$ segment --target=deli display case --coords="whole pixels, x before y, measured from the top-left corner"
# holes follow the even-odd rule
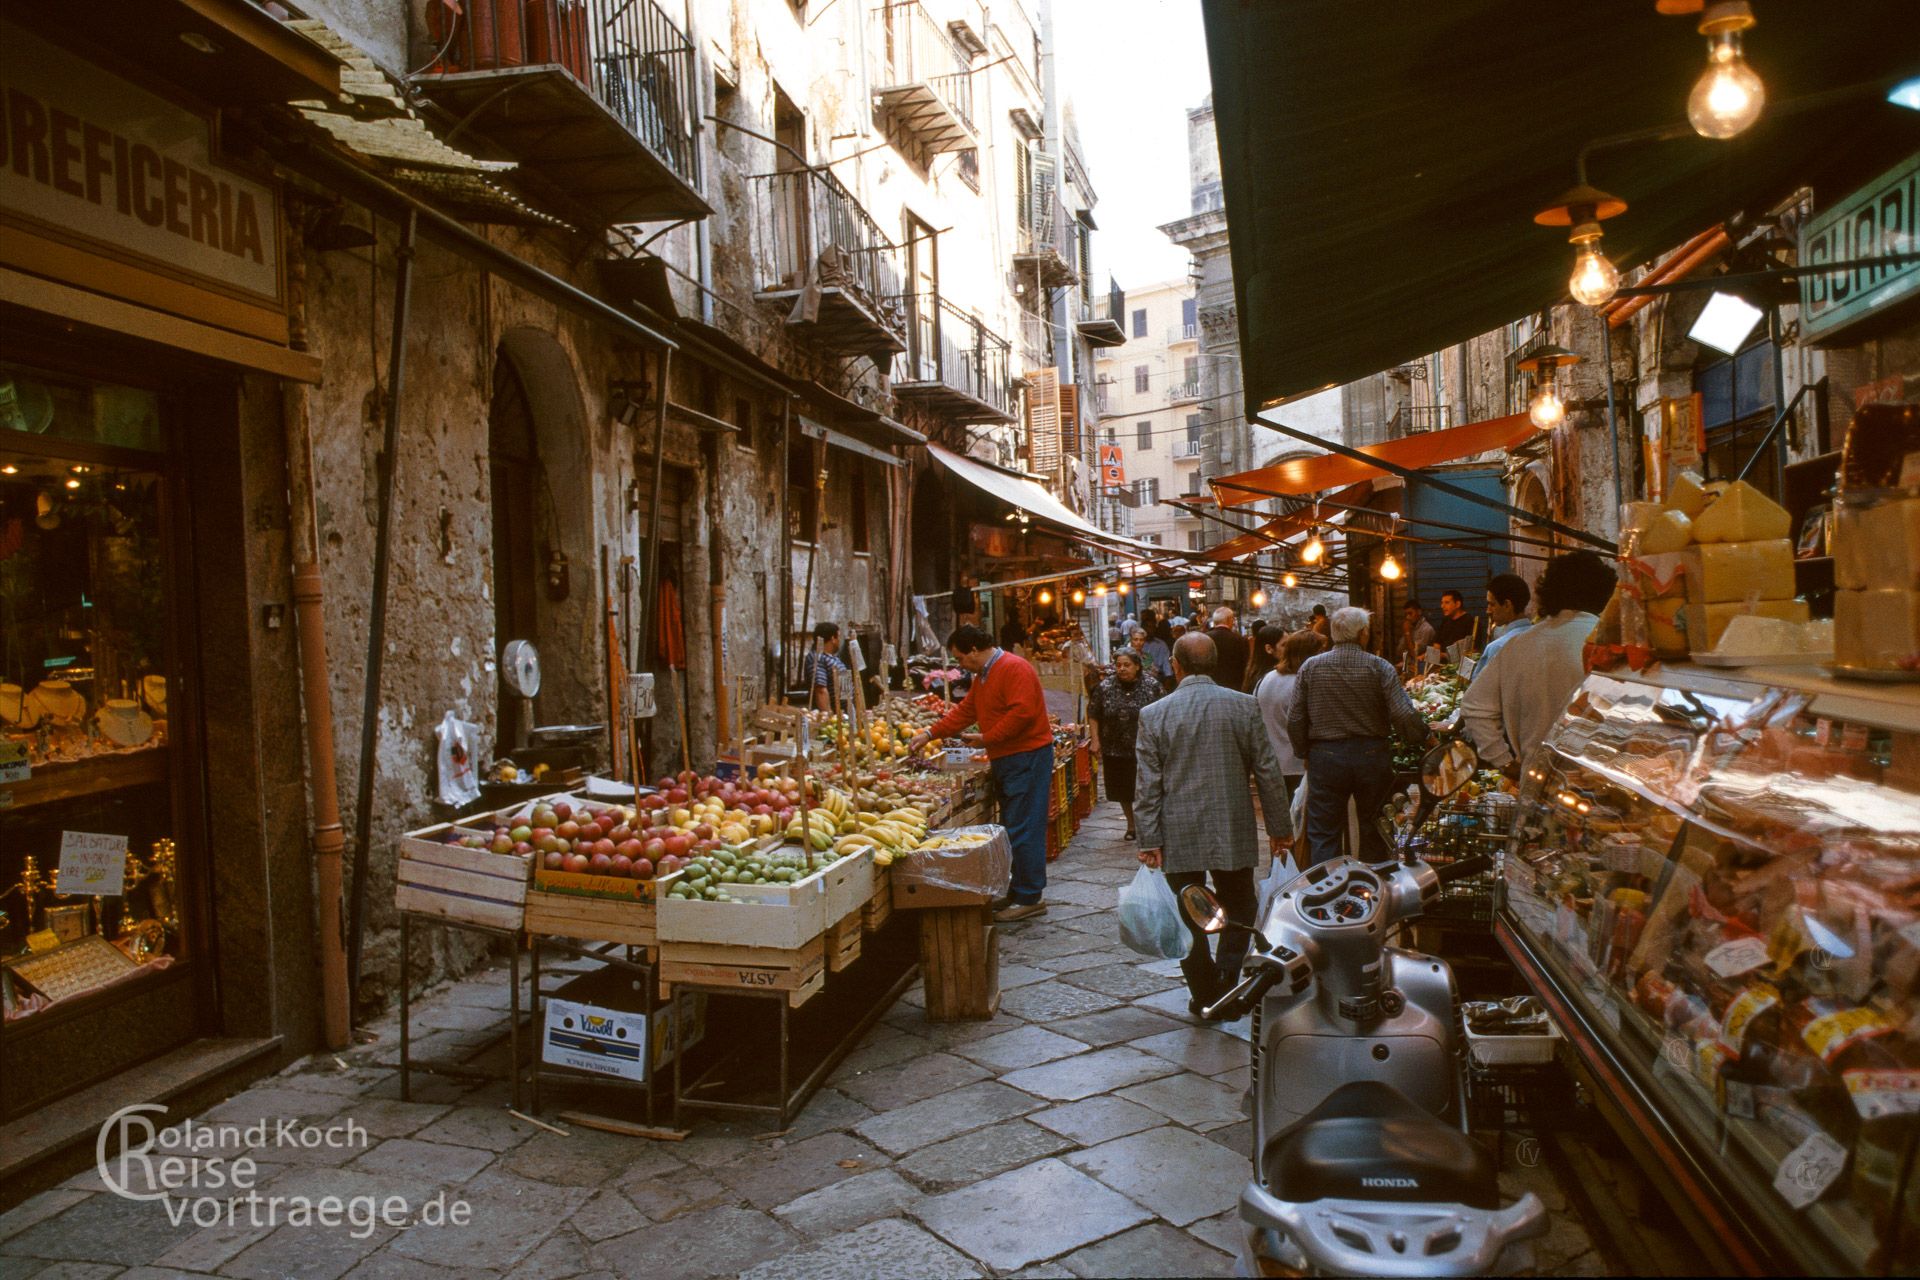
[[[1502,863],[1503,900],[1496,932],[1510,957],[1555,1015],[1602,1112],[1728,1269],[1753,1273],[1912,1274],[1920,1270],[1920,715],[1920,685],[1838,683],[1811,667],[1727,672],[1669,665],[1642,673],[1590,674],[1522,775],[1520,813]]]

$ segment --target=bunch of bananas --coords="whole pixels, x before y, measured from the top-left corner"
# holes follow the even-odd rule
[[[923,811],[913,806],[902,806],[882,815],[859,813],[854,816],[854,829],[840,838],[832,847],[837,852],[844,854],[871,847],[874,851],[874,863],[881,868],[890,865],[896,855],[917,848],[927,835],[927,817]]]
[[[832,847],[835,838],[849,830],[855,816],[853,803],[847,795],[836,788],[821,786],[819,790],[819,803],[791,820],[783,833],[786,839],[821,852]]]

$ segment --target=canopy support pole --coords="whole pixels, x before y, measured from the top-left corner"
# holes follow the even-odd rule
[[[1610,554],[1616,554],[1618,549],[1615,543],[1600,536],[1528,513],[1507,503],[1435,478],[1421,471],[1408,468],[1261,416],[1257,412],[1248,415],[1248,421],[1394,475],[1411,484],[1420,484],[1461,499],[1502,513],[1509,518],[1537,527],[1544,527]],[[1245,488],[1228,484],[1228,488]],[[1214,481],[1217,490],[1221,482]]]

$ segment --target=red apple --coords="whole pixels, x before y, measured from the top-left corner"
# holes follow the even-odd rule
[[[560,822],[555,829],[556,834],[562,838],[571,840],[578,837],[581,829],[579,824],[569,819]]]
[[[750,812],[756,816],[766,816],[770,815],[772,811],[769,805],[765,803],[756,803],[751,807]]]
[[[688,800],[688,793],[685,787],[675,786],[666,792],[669,802],[676,805],[685,804]]]
[[[596,874],[609,874],[612,867],[612,858],[608,855],[595,852],[589,860],[589,867]]]
[[[530,829],[530,839],[536,843],[556,834],[551,826],[537,826]]]
[[[535,851],[532,845],[525,841],[515,842],[512,851],[516,854],[524,856],[534,853]]]
[[[586,856],[578,853],[567,854],[563,868],[568,872],[583,873],[589,869],[590,861]]]
[[[647,857],[656,861],[668,852],[665,846],[665,839],[656,836],[647,840],[643,847],[643,852]]]
[[[572,807],[567,801],[555,802],[552,808],[557,820],[564,821],[570,818],[573,812]]]
[[[640,857],[644,852],[644,843],[638,839],[629,837],[618,842],[615,850],[631,859]]]
[[[621,822],[608,833],[608,837],[618,842],[622,842],[628,839],[632,833],[630,826],[625,822]]]
[[[682,833],[676,833],[664,838],[663,844],[666,852],[677,857],[685,856],[690,846],[690,838]]]
[[[622,877],[627,877],[631,876],[632,862],[630,858],[622,854],[616,853],[611,860],[612,874]]]
[[[555,852],[544,854],[543,866],[547,869],[557,871],[565,869],[565,855]]]
[[[630,871],[632,878],[643,880],[654,879],[656,874],[654,864],[646,858],[640,858],[632,861]]]

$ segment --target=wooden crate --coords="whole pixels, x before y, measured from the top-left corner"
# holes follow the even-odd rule
[[[820,939],[829,924],[826,874],[830,867],[788,885],[729,884],[726,888],[741,901],[717,902],[672,898],[669,891],[680,871],[657,882],[659,887],[658,918],[659,939],[664,943],[684,943],[797,951]]]
[[[444,837],[450,832],[466,835],[490,834],[455,824],[443,824],[406,835],[400,840],[396,876],[395,905],[401,910],[484,927],[514,931],[522,928],[528,887],[528,863],[520,856],[445,844]]]
[[[657,910],[653,901],[624,900],[545,891],[536,887],[527,893],[524,924],[529,933],[647,947],[658,946]]]
[[[712,945],[700,943],[668,942],[662,944],[659,974],[662,998],[669,996],[671,983],[679,983],[714,988],[786,992],[789,1004],[797,1008],[822,988],[827,968],[825,939],[819,936],[799,949]]]
[[[863,931],[863,908],[856,909],[831,925],[824,937],[828,967],[831,972],[842,972],[858,960],[861,954]]]
[[[891,869],[875,866],[874,891],[863,907],[861,924],[865,933],[875,933],[891,919],[894,910],[891,883]]]
[[[873,894],[876,874],[871,847],[841,857],[823,870],[827,893],[827,916],[829,920],[838,920],[852,913],[858,913]]]
[[[999,1005],[997,944],[998,934],[991,921],[991,909],[984,906],[930,908],[920,911],[919,957],[924,980],[927,1016],[932,1022],[991,1019]]]

